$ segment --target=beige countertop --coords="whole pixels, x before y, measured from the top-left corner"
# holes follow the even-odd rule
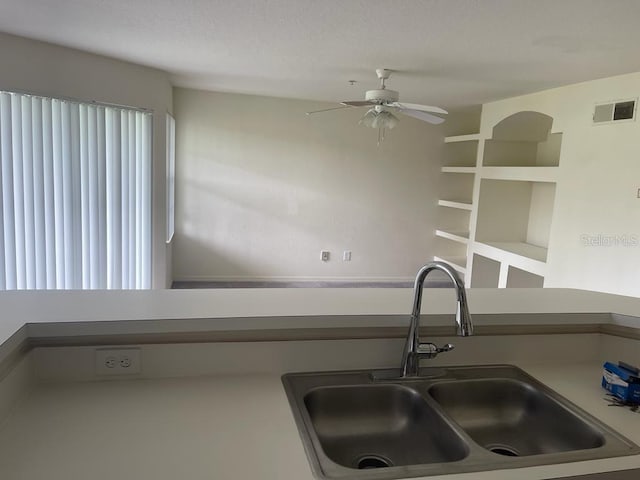
[[[231,479],[304,480],[313,479],[279,375],[242,375],[161,379],[39,384],[0,425],[0,476],[3,480],[74,479],[111,480],[118,479],[169,480]],[[601,368],[599,363],[556,366],[519,366],[635,442],[640,444],[640,415],[623,408],[608,407],[599,383]],[[540,479],[640,467],[640,455],[531,468],[428,477],[433,480],[487,480]]]

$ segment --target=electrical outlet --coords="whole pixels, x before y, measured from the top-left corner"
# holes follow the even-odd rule
[[[95,349],[96,375],[132,375],[141,373],[141,357],[139,348],[126,348],[122,349]]]
[[[320,257],[321,261],[325,262],[329,261],[330,257],[330,252],[328,251],[324,251],[324,249],[321,253]]]
[[[352,252],[349,250],[345,250],[343,253],[343,261],[351,261],[351,256]]]

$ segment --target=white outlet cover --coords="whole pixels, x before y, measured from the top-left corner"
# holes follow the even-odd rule
[[[119,376],[140,374],[141,370],[141,357],[139,348],[125,348],[121,349],[105,348],[95,349],[95,371],[97,375]]]

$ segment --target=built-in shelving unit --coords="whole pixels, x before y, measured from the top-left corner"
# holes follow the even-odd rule
[[[553,118],[537,112],[516,112],[494,126],[491,137],[483,141],[484,149],[479,156],[477,179],[476,205],[472,209],[474,229],[470,236],[469,249],[472,260],[467,268],[474,279],[469,279],[468,285],[496,285],[500,288],[531,287],[543,286],[546,270],[547,255],[560,158],[562,133],[552,133]]]
[[[487,136],[478,116],[476,128],[481,133],[468,133],[472,121],[463,120],[464,128],[452,127],[456,134],[445,138],[445,153],[441,176],[442,189],[438,203],[438,221],[435,259],[448,263],[465,276],[465,285],[493,288],[541,287],[544,283],[552,218],[560,161],[562,133],[552,131],[553,118],[542,113],[527,111],[513,114],[494,125]]]
[[[441,195],[438,201],[438,228],[435,233],[438,241],[436,244],[437,252],[433,259],[446,262],[464,276],[467,271],[467,255],[470,233],[469,234],[471,215],[474,207],[473,202],[474,183],[476,177],[480,134],[476,133],[469,134],[465,133],[445,137],[444,163],[442,167]],[[477,121],[474,126],[473,117],[470,122],[468,116],[460,125],[459,131],[470,127],[479,129],[479,111],[476,111]]]

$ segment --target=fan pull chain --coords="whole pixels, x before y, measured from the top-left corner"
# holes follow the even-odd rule
[[[378,137],[377,146],[379,147],[382,142],[384,141],[385,135],[385,128],[379,128],[378,131]]]

